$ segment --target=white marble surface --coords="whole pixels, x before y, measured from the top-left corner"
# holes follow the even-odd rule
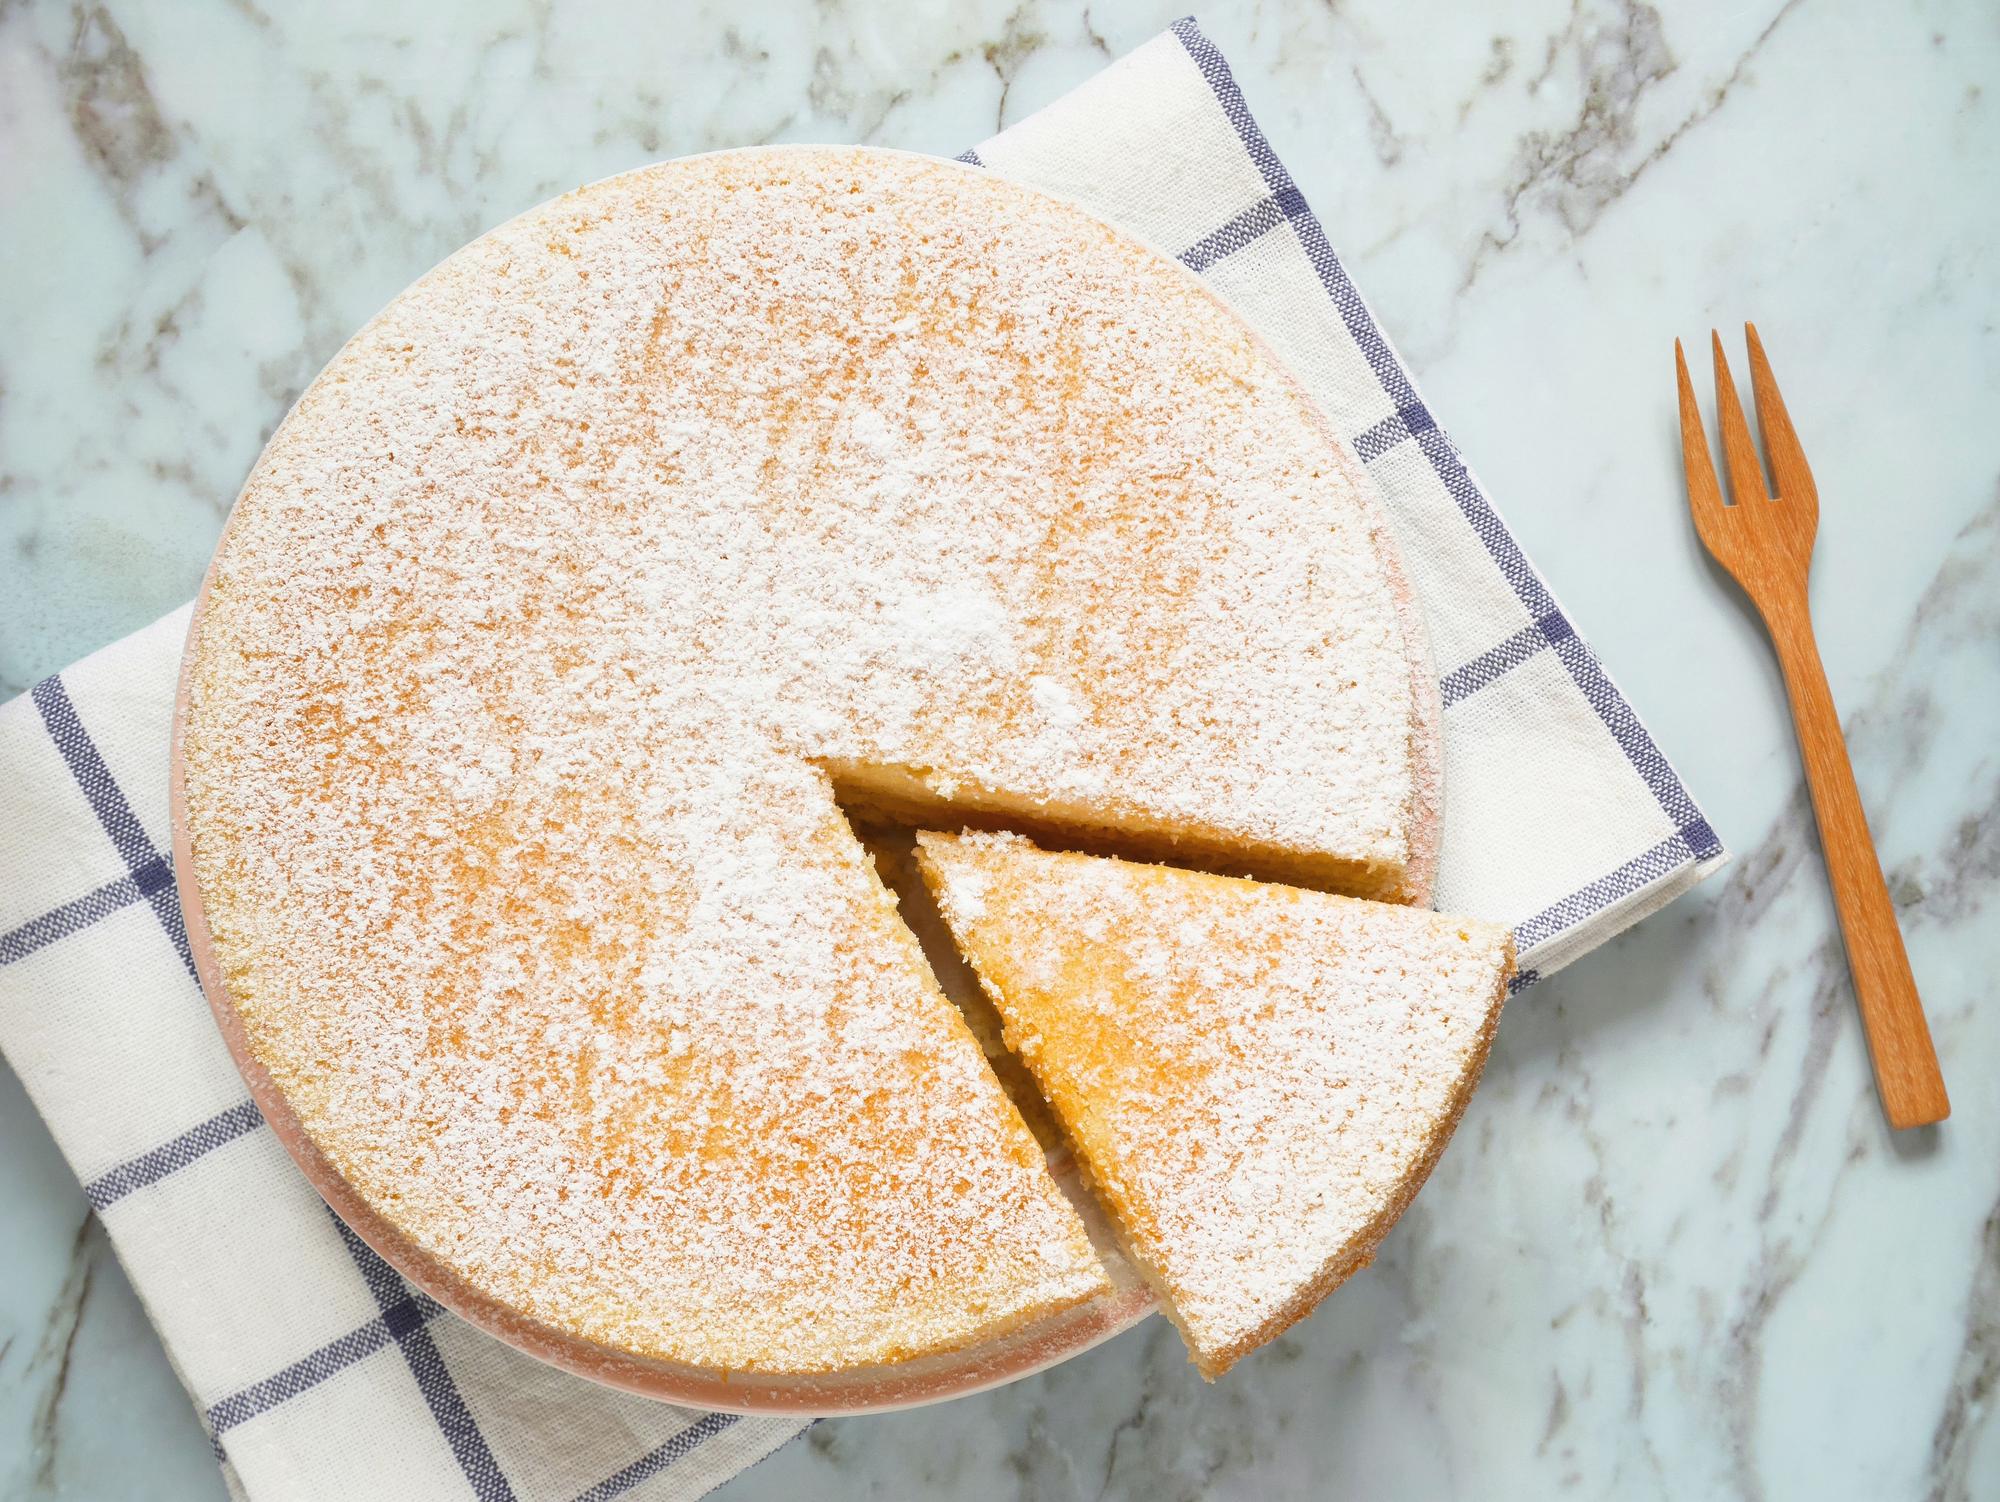
[[[1268,3],[1203,11],[1265,125],[1460,445],[1737,852],[1731,872],[1516,1004],[1458,1141],[1379,1259],[1304,1326],[1209,1389],[1157,1321],[1045,1377],[936,1411],[827,1424],[724,1489],[724,1497],[1440,1495],[1944,1499],[2000,1496],[2000,1011],[1991,992],[2000,961],[2000,488],[2000,29],[1984,0],[1888,6],[1795,0],[1677,6],[1521,0],[1485,7]],[[0,6],[0,688],[8,694],[188,597],[240,478],[291,398],[348,333],[411,278],[481,228],[566,186],[661,156],[760,140],[869,140],[949,153],[1031,110],[1173,19],[1171,7],[982,3],[908,11],[852,3],[355,5],[285,12],[236,4]],[[1771,660],[1752,618],[1698,551],[1683,510],[1672,407],[1670,338],[1757,317],[1821,481],[1820,636],[1957,1104],[1946,1128],[1892,1140],[1879,1119]],[[9,1074],[0,1082],[0,1496],[219,1498],[205,1440],[68,1173]]]

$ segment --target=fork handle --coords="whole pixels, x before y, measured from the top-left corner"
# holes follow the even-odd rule
[[[1949,1115],[1949,1102],[1897,920],[1868,827],[1838,717],[1812,631],[1802,588],[1794,602],[1766,615],[1786,683],[1832,890],[1885,1114],[1892,1128],[1902,1129],[1941,1121]]]

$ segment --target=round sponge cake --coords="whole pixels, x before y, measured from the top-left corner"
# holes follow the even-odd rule
[[[956,163],[864,149],[777,148],[696,158],[616,177],[540,207],[462,250],[399,298],[335,357],[270,442],[232,514],[189,639],[176,766],[177,856],[208,995],[269,1118],[346,1218],[448,1304],[549,1358],[656,1391],[757,1407],[761,1383],[912,1370],[1036,1329],[1083,1330],[1114,1288],[1081,1220],[928,967],[838,806],[840,795],[946,824],[991,822],[1408,901],[1427,892],[1438,821],[1435,693],[1407,589],[1359,465],[1244,323],[1175,264],[1069,205]]]

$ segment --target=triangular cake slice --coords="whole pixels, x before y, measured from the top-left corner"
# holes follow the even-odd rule
[[[1007,1041],[1032,1071],[1132,1254],[1180,1327],[1201,1372],[1211,1379],[1310,1312],[1331,1289],[1363,1265],[1424,1180],[1459,1118],[1484,1064],[1513,964],[1511,937],[1501,925],[1212,874],[1039,848],[1016,834],[920,835],[922,866],[955,937],[1000,1011]]]

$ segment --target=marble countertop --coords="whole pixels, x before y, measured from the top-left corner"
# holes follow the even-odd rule
[[[1484,1084],[1435,1179],[1369,1269],[1273,1348],[1206,1388],[1157,1320],[1045,1376],[935,1410],[822,1424],[718,1496],[1358,1496],[1955,1498],[2000,1497],[2000,1005],[2000,811],[2000,279],[2000,28],[1981,0],[1868,7],[1818,0],[1689,5],[1518,0],[1487,7],[1266,3],[1203,11],[1279,151],[1515,529],[1739,855],[1724,875],[1510,1007]],[[291,399],[352,329],[423,269],[483,228],[567,186],[663,156],[764,140],[863,140],[950,153],[1021,117],[1170,22],[1173,8],[984,0],[908,13],[841,3],[362,5],[310,9],[27,2],[0,11],[0,698],[188,598],[243,474]],[[1891,1137],[1877,1109],[1775,669],[1754,618],[1694,541],[1681,492],[1669,346],[1750,315],[1770,344],[1824,495],[1815,585],[1821,643],[1956,1103],[1945,1128]],[[0,1495],[219,1499],[206,1439],[74,1182],[11,1074],[0,1078]]]

